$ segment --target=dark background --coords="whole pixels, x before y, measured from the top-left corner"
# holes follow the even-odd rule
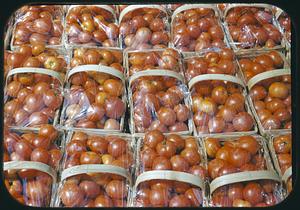
[[[300,154],[300,128],[300,112],[298,109],[300,102],[300,80],[299,57],[299,34],[298,32],[300,11],[298,5],[299,1],[293,0],[266,0],[262,1],[252,0],[245,1],[223,0],[172,0],[149,0],[145,1],[141,0],[134,0],[136,1],[126,0],[121,1],[119,0],[97,0],[88,0],[82,1],[74,0],[70,1],[70,0],[61,1],[57,0],[43,1],[33,0],[29,1],[23,0],[5,0],[1,2],[0,9],[0,34],[2,39],[0,43],[1,51],[0,56],[1,70],[3,71],[4,39],[5,26],[10,16],[20,7],[27,4],[113,4],[120,4],[165,3],[265,3],[274,5],[281,8],[288,13],[291,18],[292,24],[292,36],[291,59],[292,85],[292,105],[293,121],[292,126],[293,148],[293,190],[289,196],[281,203],[273,207],[268,207],[268,209],[299,209],[300,207],[298,199],[300,199],[300,183],[299,176]],[[0,72],[0,84],[1,88],[0,101],[1,101],[0,112],[1,139],[0,148],[0,208],[1,210],[12,209],[33,209],[33,207],[24,206],[13,199],[9,194],[4,185],[2,169],[3,168],[2,157],[3,153],[2,150],[3,128],[3,104],[4,82],[3,73]],[[263,209],[258,207],[252,209]],[[83,208],[72,208],[75,209],[85,209]],[[209,209],[219,209],[217,207]]]

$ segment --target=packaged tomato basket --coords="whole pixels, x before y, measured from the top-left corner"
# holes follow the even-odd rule
[[[276,24],[274,14],[273,14],[271,5],[265,4],[229,4],[224,11],[224,15],[223,19],[226,33],[229,40],[228,40],[232,48],[235,52],[240,54],[246,52],[251,52],[262,49],[280,49],[284,47],[283,36]]]
[[[112,5],[72,5],[67,8],[66,20],[65,31],[65,42],[67,48],[83,46],[90,46],[113,47],[119,47],[119,42],[118,38],[119,34],[119,28],[117,22],[115,7]]]
[[[200,146],[197,138],[190,136],[183,136],[176,134],[169,134],[165,135],[161,132],[157,130],[153,130],[146,133],[144,137],[138,138],[137,143],[136,174],[136,180],[132,196],[131,206],[138,207],[201,207],[207,205],[206,192],[207,194],[206,181],[206,176],[207,172],[206,165],[206,160],[203,151],[203,147]]]
[[[75,128],[84,128],[90,130],[99,130],[119,132],[123,130],[124,126],[124,119],[126,107],[126,97],[125,78],[122,65],[122,51],[117,48],[75,48],[72,52],[72,58],[70,64],[71,68],[66,75],[66,81],[64,97],[64,102],[60,124],[66,129]]]
[[[284,55],[282,51],[268,50],[264,51],[254,52],[253,53],[246,55],[246,54],[238,56],[238,63],[239,67],[241,70],[242,74],[242,78],[245,84],[253,77],[267,71],[270,71],[280,69],[285,69],[290,68],[290,66]]]
[[[35,46],[32,47],[23,45],[16,51],[10,52],[8,56],[7,63],[12,70],[8,70],[4,92],[4,120],[6,125],[21,127],[36,127],[42,124],[51,124],[56,125],[58,122],[60,108],[62,104],[63,98],[62,92],[63,92],[64,77],[67,63],[64,56],[52,49],[46,49],[38,47],[38,48],[43,50],[34,51],[36,50]]]
[[[282,200],[282,189],[280,177],[276,173],[273,167],[265,139],[257,135],[239,135],[241,136],[213,137],[209,137],[203,138],[203,143],[208,160],[208,174],[210,181],[210,206],[225,207],[243,207],[266,206],[270,206],[275,205]]]
[[[119,24],[120,39],[122,48],[128,48],[133,50],[135,49],[140,50],[156,48],[162,48],[167,47],[170,39],[170,28],[168,20],[168,15],[166,10],[163,6],[159,5],[125,5],[120,7]]]
[[[180,55],[176,50],[169,48],[164,49],[154,49],[142,51],[129,51],[125,50],[125,59],[128,78],[128,95],[130,107],[130,132],[139,135],[141,135],[148,130],[158,129],[164,133],[173,132],[179,132],[183,134],[188,134],[192,132],[191,115],[189,105],[188,93],[183,76]]]
[[[237,134],[253,134],[257,132],[256,123],[252,115],[246,96],[246,90],[242,81],[236,77],[230,75],[218,74],[208,74],[204,75],[199,75],[190,80],[188,85],[191,92],[191,100],[193,115],[193,119],[194,135],[203,135],[224,134],[228,135]]]
[[[249,104],[256,120],[259,129],[261,134],[265,135],[273,132],[290,131],[292,126],[292,112],[291,105],[292,101],[291,96],[291,80],[290,69],[277,69],[279,70],[267,71],[259,74],[251,78],[248,82],[248,87],[249,91],[248,98]]]
[[[114,135],[89,132],[83,131],[69,131],[66,141],[63,147],[66,152],[63,159],[61,178],[58,189],[56,192],[55,199],[53,203],[53,207],[127,207],[128,201],[131,192],[132,180],[132,175],[134,172],[134,152],[132,148],[134,141],[130,135]]]
[[[24,6],[19,9],[16,13],[14,24],[11,41],[11,49],[17,49],[20,45],[29,44],[33,45],[37,44],[41,44],[46,45],[53,48],[63,48],[63,35],[64,25],[63,27],[64,19],[64,10],[62,6],[58,5],[35,5],[33,6]]]
[[[280,133],[274,134],[270,136],[269,147],[271,155],[273,159],[274,166],[278,173],[281,177],[286,190],[285,193],[286,198],[291,192],[293,188],[292,177],[292,139],[291,132],[282,132]]]
[[[57,130],[51,125],[42,125],[39,130],[34,130],[29,128],[23,129],[7,129],[4,134],[4,178],[5,176],[4,182],[7,189],[12,197],[24,205],[40,207],[49,207],[52,198],[52,194],[55,192],[57,183],[57,172],[59,169],[62,153],[60,146],[61,141],[64,141],[64,132]]]
[[[216,6],[212,4],[184,4],[176,9],[172,14],[171,21],[171,40],[170,45],[183,52],[183,53],[190,52],[195,52],[213,48],[222,48],[226,46],[229,46],[222,26],[221,24]]]
[[[26,206],[59,208],[142,207],[259,207],[275,206],[288,197],[296,187],[295,172],[292,166],[292,107],[293,90],[297,96],[298,89],[292,88],[291,50],[292,16],[274,5],[251,3],[219,3],[195,4],[183,2],[169,3],[99,3],[27,4],[14,11],[4,27],[3,45],[3,116],[4,132],[3,141],[4,185],[9,195],[17,202]],[[0,205],[6,208],[8,199]]]

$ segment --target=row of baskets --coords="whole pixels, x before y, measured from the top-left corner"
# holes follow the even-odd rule
[[[116,47],[135,49],[148,49],[152,48],[173,47],[186,53],[198,51],[209,48],[230,45],[235,52],[242,53],[249,50],[290,48],[290,18],[278,8],[267,4],[226,4],[225,8],[214,4],[184,4],[172,11],[167,5],[89,5],[55,6],[25,6],[18,10],[11,21],[7,36],[7,46],[10,45],[11,49],[15,49],[24,44],[31,44],[42,43],[55,48],[70,48],[84,45],[91,46]]]
[[[108,48],[77,48],[72,51],[70,64],[73,68],[67,71],[68,61],[55,50],[46,48],[35,55],[35,47],[21,46],[19,51],[11,52],[7,57],[23,56],[25,51],[29,52],[32,56],[22,57],[24,66],[8,70],[5,89],[5,123],[10,126],[21,127],[34,127],[47,123],[62,127],[66,129],[83,128],[94,131],[123,132],[125,125],[129,123],[130,132],[140,136],[148,130],[158,129],[165,133],[172,132],[178,132],[182,134],[206,135],[213,134],[233,134],[241,132],[255,133],[259,131],[263,134],[291,128],[291,83],[290,68],[282,53],[278,51],[264,51],[236,57],[229,48],[216,49],[195,55],[182,57],[179,52],[171,48],[140,51],[125,51],[123,56],[122,51]],[[125,114],[128,109],[129,115]]]
[[[227,206],[243,207],[256,206],[272,206],[282,201],[291,190],[291,133],[287,133],[271,136],[267,139],[256,134],[252,135],[229,136],[217,138],[209,137],[200,138],[174,134],[165,135],[157,130],[147,132],[144,137],[134,137],[128,134],[102,134],[83,131],[70,131],[65,133],[61,131],[53,130],[53,126],[43,125],[37,132],[30,129],[18,130],[12,129],[6,130],[4,141],[7,151],[4,155],[5,183],[10,194],[21,203],[35,206],[96,207],[131,206],[148,207]],[[41,147],[41,139],[51,141]],[[62,148],[60,152],[58,145]]]

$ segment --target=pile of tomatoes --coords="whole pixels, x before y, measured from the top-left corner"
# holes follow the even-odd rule
[[[249,94],[259,119],[262,126],[265,130],[282,129],[290,129],[292,125],[291,116],[292,112],[291,107],[291,75],[285,75],[283,76],[270,78],[262,81],[258,83],[250,89]]]
[[[234,43],[237,48],[242,48],[246,49],[258,47],[262,47],[273,48],[281,44],[282,35],[277,27],[273,23],[273,16],[272,11],[264,8],[254,7],[246,7],[234,7],[228,11],[225,17],[225,21],[228,25],[226,28],[229,32]]]
[[[193,119],[198,133],[215,133],[238,132],[242,132],[253,131],[254,127],[254,120],[252,116],[248,111],[246,104],[246,100],[243,91],[242,87],[238,84],[220,80],[206,80],[198,82],[194,85],[191,92],[192,100]]]
[[[63,98],[62,95],[62,91],[58,80],[48,75],[39,73],[20,73],[12,76],[10,81],[7,82],[6,91],[6,100],[4,106],[4,120],[7,125],[23,126],[27,127],[28,126],[35,127],[40,125],[49,123],[52,124],[62,103]]]
[[[69,126],[73,126],[83,128],[96,128],[112,130],[121,130],[120,121],[125,112],[125,104],[122,98],[125,92],[124,82],[119,78],[111,74],[94,71],[81,71],[70,76],[68,79],[70,85],[65,96],[64,108],[64,125]],[[122,55],[120,51],[95,49],[91,48],[87,49],[80,48],[74,50],[74,56],[71,61],[71,65],[78,66],[88,64],[99,64],[110,67],[115,70],[122,72],[123,70],[122,65]]]
[[[40,127],[37,133],[28,131],[23,133],[17,132],[13,130],[8,130],[4,136],[4,153],[3,160],[4,162],[15,161],[27,161],[43,163],[48,165],[54,169],[58,169],[62,154],[60,148],[58,147],[59,139],[59,132],[52,126],[47,124]],[[18,170],[10,169],[4,172],[5,180],[5,184],[10,194],[21,203],[31,206],[49,206],[52,194],[51,190],[53,182],[52,177],[48,174],[36,169],[22,169]]]
[[[138,156],[139,160],[138,175],[142,174],[147,171],[164,170],[170,170],[176,172],[185,172],[201,178],[203,181],[206,177],[207,173],[200,149],[196,138],[192,137],[183,137],[176,134],[165,135],[161,132],[157,130],[153,130],[146,133],[141,142],[142,144]],[[191,183],[165,179],[166,180],[153,179],[152,180],[146,181],[139,184],[134,200],[134,205],[142,207],[188,207],[195,206],[193,207],[201,206],[203,201],[203,194],[201,189]]]
[[[265,170],[267,169],[266,162],[264,154],[264,149],[258,139],[253,136],[243,136],[236,139],[230,139],[222,140],[215,138],[210,137],[205,139],[205,146],[207,157],[209,158],[208,163],[208,174],[211,180],[225,175],[239,172],[248,171]]]
[[[132,49],[136,49],[141,50],[155,48],[164,48],[168,46],[169,40],[169,30],[167,14],[163,10],[156,8],[150,8],[146,7],[142,8],[133,9],[127,12],[122,18],[119,26],[119,30],[122,41],[122,46]],[[123,9],[127,7],[125,5],[121,8],[121,15]]]
[[[256,75],[264,72],[276,69],[282,69],[284,65],[284,61],[278,51],[270,51],[266,53],[265,53],[249,58],[240,58],[238,62],[239,62],[242,71],[244,75],[245,80],[247,81]]]
[[[234,54],[232,50],[228,48],[221,48],[223,49],[215,50],[211,50],[200,57],[201,56],[196,56],[188,57],[184,59],[184,64],[185,68],[184,71],[187,81],[189,81],[193,78],[199,75],[208,74],[221,74],[234,75],[236,72],[236,66],[234,62]]]
[[[92,46],[115,47],[118,45],[119,28],[116,23],[115,15],[105,8],[100,7],[96,6],[74,6],[68,10],[66,17],[66,33],[68,37],[68,43],[72,45],[76,45],[81,44]],[[110,9],[113,11],[113,8]]]
[[[216,11],[211,8],[195,7],[197,8],[187,9],[176,14],[172,21],[172,42],[176,49],[178,49],[184,52],[190,52],[199,51],[211,48],[221,48],[225,47],[224,37],[224,33],[222,28],[218,19],[215,15]]]
[[[128,184],[125,177],[113,173],[113,168],[111,173],[86,173],[83,169],[82,174],[70,177],[63,181],[59,191],[59,197],[63,205],[67,207],[114,207],[112,206],[122,207],[126,206],[128,190]],[[63,164],[65,169],[79,165],[96,164],[102,164],[116,166],[123,168],[131,172],[133,165],[133,155],[131,151],[129,140],[118,136],[108,135],[92,135],[78,131],[73,133],[71,140],[67,143],[65,148],[66,152],[66,157]]]
[[[171,48],[167,48],[165,49],[161,49],[157,50],[157,49],[145,52],[141,51],[129,53],[128,58],[128,68],[129,70],[128,75],[131,76],[135,73],[138,72],[145,70],[152,70],[157,69],[164,70],[168,70],[176,72],[180,72],[181,71],[180,64],[180,55],[178,51]]]
[[[55,6],[44,5],[40,6],[24,6],[19,10],[16,22],[16,26],[13,32],[13,46],[19,46],[25,44],[30,44],[34,45],[37,44],[58,45],[62,45],[63,24],[62,20],[63,14],[63,10],[61,6]]]
[[[77,132],[74,133],[71,140],[67,143],[65,148],[66,152],[66,159],[64,164],[64,168],[69,168],[77,165],[90,164],[106,164],[118,166],[129,170],[132,166],[133,162],[133,156],[128,140],[117,136],[103,136],[89,135],[83,132]]]
[[[260,180],[254,181],[242,182],[231,184],[220,187],[213,192],[212,199],[212,205],[218,207],[262,207],[273,206],[280,202],[280,198],[276,194],[276,190],[279,190],[279,183],[272,180]]]
[[[172,132],[189,131],[188,122],[190,118],[190,111],[188,106],[184,100],[187,89],[185,85],[179,80],[175,78],[166,76],[145,76],[139,78],[134,81],[131,88],[132,92],[133,116],[132,115],[136,133],[143,133],[148,130],[152,130],[157,129],[163,132]]]

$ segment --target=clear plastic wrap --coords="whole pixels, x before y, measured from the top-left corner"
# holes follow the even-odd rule
[[[178,4],[180,3],[176,4],[171,4],[163,5],[167,10],[170,16],[171,16],[174,11],[179,7],[183,5],[184,4]]]
[[[276,19],[278,22],[281,30],[285,37],[288,42],[288,43],[290,47],[291,41],[291,23],[290,16],[285,12],[280,9],[279,8],[275,15]]]
[[[206,190],[205,183],[207,174],[206,161],[203,150],[203,147],[200,146],[197,138],[189,136],[182,136],[175,134],[165,135],[161,132],[157,130],[153,130],[146,133],[143,138],[139,138],[137,143],[136,176],[137,176],[132,196],[131,206],[140,207],[198,207],[205,206],[207,202],[206,197]]]
[[[76,47],[84,45],[91,46],[116,47],[119,46],[119,42],[118,38],[119,34],[119,28],[117,22],[116,14],[114,6],[110,5],[82,5],[78,6],[74,5],[69,7],[66,17],[66,24],[65,28],[66,42],[67,47]]]
[[[67,69],[68,62],[69,62],[68,58],[63,50],[57,50],[46,47],[44,44],[34,44],[32,45],[20,45],[17,49],[13,51],[8,51],[10,50],[5,51],[4,70],[7,73],[9,70],[17,68],[42,68],[52,70],[61,73],[65,73]]]
[[[224,15],[224,22],[225,30],[227,34],[230,44],[234,51],[238,53],[246,52],[263,49],[276,49],[283,48],[282,41],[283,37],[275,22],[275,18],[272,12],[271,6],[267,4],[231,4],[225,8]]]
[[[10,42],[12,34],[14,20],[15,18],[15,14],[12,14],[9,18],[6,25],[4,27],[4,50],[8,50],[10,47]]]
[[[191,94],[191,100],[193,116],[194,133],[197,135],[224,134],[228,135],[237,134],[252,134],[257,132],[256,124],[249,107],[246,97],[246,89],[242,81],[236,77],[230,75],[218,74],[209,74],[205,75],[200,75],[190,80],[189,87]]]
[[[127,63],[135,64],[141,60],[139,57],[145,57],[145,63],[147,58],[147,60],[154,61],[160,65],[158,67],[152,64],[148,69],[146,64],[146,70],[143,66],[131,66],[127,67],[128,75],[132,75],[128,79],[130,111],[130,132],[136,134],[141,135],[148,130],[158,129],[164,133],[173,132],[178,132],[184,134],[191,133],[192,129],[190,107],[188,96],[189,94],[186,86],[184,83],[184,78],[180,66],[180,60],[178,57],[177,51],[169,49],[163,50],[154,50],[139,52],[133,52],[129,58]]]
[[[18,127],[38,127],[43,124],[51,124],[56,125],[58,122],[58,117],[63,98],[62,94],[63,90],[63,73],[43,68],[27,67],[23,67],[10,70],[8,73],[6,82],[4,100],[4,121],[6,125]]]
[[[208,159],[208,175],[211,181],[210,184],[210,191],[211,195],[210,200],[210,206],[227,207],[249,207],[274,205],[278,203],[282,200],[282,190],[280,180],[273,167],[267,146],[264,139],[260,136],[256,135],[249,136],[243,135],[239,137],[224,137],[216,138],[208,137],[203,139],[203,143]]]
[[[88,133],[80,131],[69,132],[64,148],[66,152],[64,158],[63,165],[63,170],[61,174],[61,181],[58,188],[55,200],[53,204],[56,207],[126,207],[131,190],[132,179],[131,175],[134,169],[134,165],[132,145],[133,144],[132,137],[128,135],[111,135]]]
[[[292,117],[291,119],[292,111],[291,106],[292,102],[291,95],[291,80],[290,69],[277,69],[279,70],[268,71],[260,74],[253,77],[249,80],[247,85],[249,90],[248,99],[250,107],[256,119],[260,132],[263,134],[288,130],[291,130],[292,124]]]
[[[216,48],[212,49],[208,49],[207,51],[194,53],[184,56],[183,62],[184,68],[184,72],[187,83],[193,78],[199,75],[210,74],[220,74],[233,75],[240,74],[237,63],[234,53],[231,49],[227,48],[220,49]]]
[[[170,30],[168,19],[168,15],[166,10],[163,6],[159,5],[132,5],[126,6],[124,5],[120,7],[119,23],[120,39],[122,48],[127,48],[141,50],[155,48],[163,48],[167,47],[169,42],[170,36],[169,32]]]
[[[212,48],[222,48],[227,46],[227,41],[222,27],[220,22],[217,9],[215,5],[209,4],[185,4],[177,8],[172,15],[171,26],[171,45],[177,49],[183,52],[191,52],[200,51]]]
[[[284,184],[286,188],[286,192],[285,196],[286,196],[291,193],[292,187],[292,136],[290,132],[283,132],[279,134],[272,135],[270,140],[269,143],[270,152],[272,156],[275,168],[282,178],[283,184]]]
[[[131,51],[127,49],[124,53],[124,58],[125,66],[127,71],[126,72],[127,77],[129,77],[138,72],[144,71],[147,70],[167,70],[175,72],[180,73],[182,72],[182,68],[181,57],[180,53],[176,50],[172,48],[168,48],[164,49],[152,49],[140,51],[136,50]]]
[[[11,196],[12,196],[21,203],[28,206],[49,207],[52,194],[56,187],[56,171],[58,170],[62,155],[60,147],[58,146],[64,139],[63,133],[57,130],[52,125],[42,125],[39,130],[27,129],[8,129],[4,136],[4,170],[5,184]]]
[[[225,184],[219,187],[212,192],[210,205],[213,207],[263,207],[274,206],[279,203],[283,200],[281,190],[281,185],[275,174],[266,174],[263,178],[259,178],[261,174],[254,174],[258,177],[254,180],[248,181],[247,179],[239,181],[239,177],[233,177],[234,182],[229,184]]]
[[[62,6],[56,5],[36,5],[34,6],[24,6],[19,9],[16,13],[15,24],[11,41],[11,48],[14,49],[21,45],[26,44],[42,44],[53,47],[62,47],[63,25],[64,12]]]
[[[221,179],[221,177],[230,174],[245,172],[267,170],[274,170],[267,146],[265,142],[266,140],[260,136],[256,135],[247,136],[243,135],[244,136],[234,137],[233,136],[223,137],[221,136],[217,138],[213,137],[207,137],[203,139],[206,153],[208,161],[208,174],[211,181],[217,179]]]
[[[265,51],[255,52],[250,55],[242,55],[238,56],[238,63],[242,73],[245,84],[254,76],[264,72],[273,70],[278,69],[282,69],[289,68],[289,65],[281,51],[270,50],[272,51]]]
[[[73,56],[71,60],[71,67],[74,67],[67,73],[67,83],[65,87],[65,98],[61,118],[61,123],[66,129],[75,128],[97,129],[114,131],[118,132],[123,130],[126,107],[126,100],[125,77],[123,73],[122,60],[122,52],[120,49],[98,48],[77,48],[73,50]]]

